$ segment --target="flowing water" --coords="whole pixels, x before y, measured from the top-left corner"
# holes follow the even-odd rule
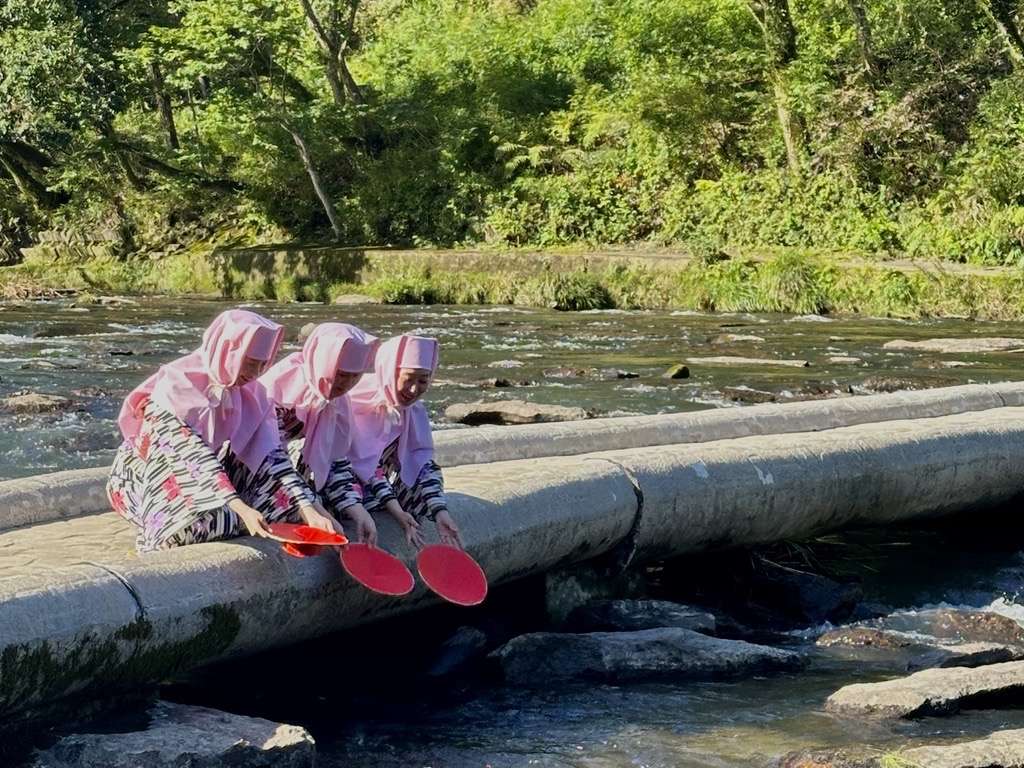
[[[521,691],[494,683],[422,677],[433,647],[422,626],[398,623],[378,629],[393,636],[361,644],[347,635],[204,673],[173,692],[191,701],[308,725],[318,740],[321,764],[330,768],[573,766],[596,768],[683,766],[747,768],[801,747],[861,744],[888,751],[911,741],[963,738],[1007,727],[1024,727],[1024,710],[987,710],[911,723],[869,724],[825,715],[823,699],[846,683],[898,674],[899,660],[814,651],[807,639],[814,627],[793,633],[786,642],[811,653],[811,665],[800,673],[729,682],[568,687]],[[437,427],[447,429],[443,409],[452,403],[511,397],[552,404],[580,406],[603,416],[736,406],[729,388],[744,387],[769,393],[778,400],[863,393],[885,376],[923,386],[1022,379],[1020,356],[1012,352],[956,355],[889,351],[882,346],[892,339],[1024,335],[1023,324],[638,311],[559,312],[505,307],[347,307],[263,303],[248,306],[287,325],[288,351],[297,348],[298,331],[306,322],[349,321],[383,337],[406,331],[442,339],[442,366],[428,399]],[[229,305],[218,301],[153,299],[125,305],[76,307],[69,301],[0,305],[0,398],[25,390],[69,396],[75,405],[58,413],[27,415],[0,414],[0,479],[108,463],[118,440],[114,419],[123,395],[162,363],[194,349],[208,320]],[[857,552],[882,553],[879,557],[850,567],[864,580],[868,599],[892,605],[911,627],[917,611],[927,605],[971,605],[1011,616],[1024,624],[1024,557],[1018,551],[1020,527],[975,522],[986,535],[972,539],[956,528],[922,532],[878,531],[847,535],[847,544],[860,536]],[[809,361],[809,367],[691,365],[688,379],[664,380],[662,371],[689,358],[722,355]],[[526,601],[513,584],[491,596],[491,612]],[[334,671],[305,678],[294,673],[304,658],[324,659]],[[430,615],[439,628],[480,615],[441,612]],[[508,379],[509,388],[484,387],[487,378]],[[557,369],[589,369],[581,376]]]
[[[451,403],[511,397],[552,404],[579,406],[601,415],[671,412],[732,405],[722,388],[744,387],[771,392],[780,399],[860,391],[872,377],[887,376],[911,380],[917,386],[1024,379],[1020,354],[996,353],[953,356],[889,351],[881,347],[887,340],[958,336],[1024,336],[1024,324],[932,321],[877,320],[616,310],[574,313],[506,307],[332,306],[266,303],[249,305],[288,326],[286,352],[296,349],[299,329],[308,322],[349,321],[383,337],[406,331],[439,337],[443,345],[441,371],[428,399],[437,427],[447,427],[442,412]],[[75,307],[71,301],[0,305],[0,398],[24,390],[70,396],[75,404],[71,410],[41,415],[0,415],[0,479],[108,463],[118,442],[114,419],[124,394],[161,364],[195,348],[208,321],[229,304],[219,301],[154,299],[124,306]],[[690,365],[690,379],[668,380],[659,377],[667,367],[688,358],[726,355],[809,361],[810,367]],[[480,382],[487,377],[507,379],[514,387],[485,390]],[[573,378],[555,369],[597,369],[597,373]],[[615,379],[618,369],[638,378]]]

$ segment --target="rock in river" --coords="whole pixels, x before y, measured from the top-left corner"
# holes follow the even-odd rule
[[[535,403],[518,400],[501,400],[492,402],[479,402],[464,404],[455,404],[446,408],[445,415],[449,421],[470,425],[496,424],[507,425],[580,420],[589,418],[590,414],[582,408],[568,407]]]
[[[305,729],[257,718],[235,715],[208,708],[158,702],[149,711],[151,722],[145,730],[127,733],[79,734],[64,737],[49,749],[37,753],[33,768],[185,768],[306,768],[313,768],[315,761],[315,742]]]
[[[921,351],[957,354],[992,352],[1004,352],[1024,349],[1024,338],[988,337],[976,337],[974,338],[941,338],[913,341],[898,339],[887,342],[883,345],[883,349],[905,351]]]
[[[3,399],[0,403],[0,408],[10,413],[20,414],[31,413],[42,413],[68,409],[72,407],[74,401],[61,396],[29,392],[28,393],[16,394]]]
[[[587,632],[604,631],[632,631],[668,627],[679,627],[700,632],[714,633],[716,625],[714,616],[686,605],[663,600],[612,599],[592,601],[574,610],[569,617],[569,625],[579,631]]]
[[[797,669],[803,665],[803,658],[794,652],[738,641],[710,637],[688,629],[672,627],[629,632],[573,634],[535,633],[517,637],[495,652],[507,681],[526,686],[545,686],[554,681],[587,680],[622,681],[658,678],[702,680],[743,676],[772,671]]]
[[[952,715],[964,708],[988,708],[996,704],[1011,706],[1024,703],[1024,661],[1015,661],[974,668],[959,667],[923,670],[906,677],[882,682],[847,685],[828,698],[826,708],[831,712],[853,715],[870,715],[897,718]]]

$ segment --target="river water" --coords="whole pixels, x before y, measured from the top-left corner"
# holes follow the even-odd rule
[[[405,331],[436,336],[442,341],[441,370],[428,398],[437,428],[447,427],[442,413],[450,403],[512,397],[544,403],[579,406],[601,415],[671,412],[734,405],[722,388],[744,387],[771,392],[783,400],[812,394],[858,392],[877,375],[909,380],[917,386],[1024,379],[1021,355],[1010,353],[957,356],[886,351],[881,346],[889,340],[955,336],[1024,336],[1024,324],[953,321],[905,321],[616,310],[574,313],[507,307],[334,306],[264,303],[247,305],[287,326],[287,352],[298,348],[298,331],[306,322],[349,321],[384,337]],[[230,304],[221,301],[152,299],[125,306],[75,306],[71,300],[0,305],[0,398],[24,390],[72,396],[76,405],[70,410],[46,415],[0,415],[0,479],[108,463],[118,442],[114,419],[124,394],[161,364],[195,348],[208,321]],[[664,369],[687,358],[725,355],[809,361],[808,368],[690,365],[691,378],[676,381],[659,378]],[[479,381],[488,377],[529,385],[484,390]],[[561,378],[559,368],[600,370],[601,375]],[[639,378],[615,379],[615,369],[637,374]],[[829,362],[852,357],[860,362]]]
[[[887,751],[911,742],[966,738],[1006,727],[1024,727],[1024,710],[988,710],[910,723],[872,724],[827,716],[821,708],[825,697],[846,683],[900,673],[901,659],[813,651],[813,627],[798,628],[784,641],[811,654],[810,667],[799,673],[730,682],[615,686],[549,687],[527,692],[476,679],[425,678],[422,673],[444,631],[484,615],[443,609],[431,614],[433,628],[394,622],[363,642],[355,632],[203,673],[169,689],[169,696],[309,726],[319,742],[320,764],[329,768],[564,766],[595,768],[691,766],[751,768],[795,748],[860,744]],[[383,337],[405,331],[440,337],[442,366],[428,399],[437,427],[447,429],[443,410],[451,403],[510,397],[585,408],[599,415],[654,413],[733,406],[728,387],[747,387],[787,399],[866,392],[881,376],[923,386],[1022,379],[1020,356],[1013,353],[954,355],[893,352],[882,347],[892,339],[980,336],[1024,337],[1023,324],[637,311],[560,312],[506,307],[398,307],[262,303],[246,305],[287,325],[288,351],[297,348],[298,331],[306,322],[349,321]],[[163,363],[195,348],[205,325],[227,302],[153,299],[125,305],[74,307],[72,300],[0,305],[0,398],[25,390],[66,395],[75,401],[71,410],[41,415],[0,414],[0,479],[108,463],[118,441],[114,419],[124,393]],[[1024,620],[1024,557],[1019,550],[1021,527],[1010,517],[917,530],[852,532],[841,539],[850,573],[863,580],[867,600],[885,603],[912,621],[917,611],[930,605],[970,605]],[[691,365],[689,379],[663,380],[662,371],[689,358],[722,355],[809,361],[809,367]],[[512,585],[491,595],[489,613],[521,613],[530,587]],[[296,672],[309,657],[326,660],[331,671],[304,677]],[[480,380],[501,377],[515,386],[486,389]],[[597,369],[603,373],[569,377],[556,369]],[[637,377],[616,378],[619,370]]]

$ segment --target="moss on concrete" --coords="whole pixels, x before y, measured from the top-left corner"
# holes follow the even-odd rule
[[[35,704],[93,690],[109,693],[148,681],[157,681],[198,665],[202,660],[217,658],[235,641],[242,625],[237,613],[233,608],[215,605],[200,610],[207,623],[203,630],[185,640],[152,644],[154,628],[147,620],[141,619],[118,630],[111,638],[101,639],[89,634],[82,636],[67,648],[59,648],[49,641],[6,647],[0,654],[0,718],[30,715]]]

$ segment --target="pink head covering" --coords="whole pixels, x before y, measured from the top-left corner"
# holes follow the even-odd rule
[[[351,444],[348,457],[358,478],[364,482],[373,476],[384,450],[398,437],[397,455],[402,482],[409,486],[414,484],[423,466],[433,459],[433,443],[428,413],[421,400],[406,407],[400,405],[397,396],[397,380],[401,368],[420,368],[434,372],[437,368],[439,345],[436,339],[406,335],[388,339],[381,345],[376,356],[374,375],[363,378],[349,394],[352,410]]]
[[[332,462],[347,455],[349,447],[349,429],[351,410],[347,396],[329,399],[337,371],[364,372],[372,367],[380,340],[353,326],[339,323],[325,323],[317,326],[306,340],[302,350],[289,355],[260,377],[271,400],[284,408],[294,408],[298,419],[303,422],[305,440],[302,453],[318,490],[322,488],[329,475]]]
[[[142,428],[142,413],[147,401],[151,400],[193,428],[214,451],[218,451],[225,441],[230,441],[233,452],[252,470],[256,471],[267,455],[280,444],[271,404],[262,385],[255,381],[236,386],[246,356],[269,361],[276,355],[283,337],[282,326],[247,310],[229,310],[220,314],[206,330],[201,347],[192,353],[163,366],[127,396],[119,415],[118,424],[125,439],[134,443]]]

